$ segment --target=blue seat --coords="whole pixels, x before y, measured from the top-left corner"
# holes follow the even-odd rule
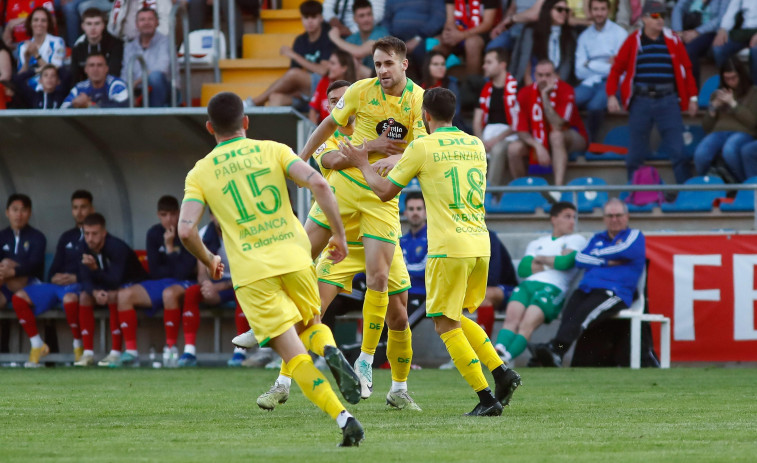
[[[726,194],[725,190],[713,190],[703,191],[690,190],[686,191],[680,191],[674,203],[661,205],[663,212],[693,212],[710,211],[714,200],[719,197],[724,197]],[[723,185],[724,183],[722,179],[716,176],[699,176],[691,178],[684,183],[687,185]]]
[[[604,191],[599,192],[588,189],[576,193],[577,199],[577,208],[579,213],[592,213],[595,207],[601,208],[608,201],[608,193]],[[585,186],[608,185],[603,179],[596,177],[580,177],[570,181],[566,186]],[[573,192],[564,192],[561,196],[561,201],[573,202]]]
[[[729,212],[740,211],[754,211],[754,196],[755,192],[750,190],[738,190],[738,191],[732,203],[724,203],[720,205],[720,210]],[[757,176],[748,179],[743,182],[745,184],[757,184]]]
[[[720,83],[720,79],[719,75],[714,75],[709,78],[703,83],[698,96],[698,103],[700,109],[704,109],[708,108],[711,96],[714,91],[718,88]]]
[[[603,144],[623,147],[628,148],[630,141],[630,133],[627,126],[618,126],[611,129],[604,137]],[[599,154],[586,152],[585,156],[587,160],[624,160],[626,156],[619,154],[610,152]]]
[[[702,127],[698,125],[684,125],[684,153],[688,159],[693,159],[695,149],[701,141],[706,135]],[[657,152],[652,155],[649,159],[652,160],[665,160],[669,159],[669,155],[667,154],[663,145],[660,145]]]
[[[504,213],[533,213],[539,208],[546,209],[549,203],[541,193],[535,192],[513,192],[503,194],[501,199],[496,206],[496,211]],[[540,177],[523,177],[512,180],[508,186],[548,186],[547,181]],[[491,212],[488,205],[486,210]]]

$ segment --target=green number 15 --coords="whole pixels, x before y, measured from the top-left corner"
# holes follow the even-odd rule
[[[467,173],[467,181],[469,186],[466,197],[466,202],[475,209],[480,209],[483,205],[482,200],[484,195],[483,191],[484,177],[483,173],[478,168],[470,168]],[[454,167],[445,172],[445,178],[450,178],[452,183],[453,197],[453,203],[448,204],[449,209],[463,209],[465,205],[462,200],[458,170],[458,167]],[[474,193],[478,193],[479,201],[474,204]]]
[[[264,214],[273,214],[281,207],[281,195],[279,189],[273,185],[267,185],[261,188],[258,182],[258,178],[271,172],[270,168],[266,168],[249,174],[246,177],[253,197],[257,198],[263,195],[267,190],[273,197],[273,205],[269,207],[262,200],[255,203],[257,210]],[[243,201],[243,199],[235,180],[230,180],[222,190],[223,193],[231,195],[240,216],[236,221],[239,225],[256,219],[255,213],[250,213]]]

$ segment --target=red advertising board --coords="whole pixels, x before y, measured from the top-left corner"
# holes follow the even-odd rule
[[[648,264],[648,290],[649,312],[670,316],[672,323],[671,361],[757,361],[757,329],[755,303],[757,299],[757,282],[755,278],[757,263],[757,235],[718,234],[714,235],[686,235],[646,236]],[[657,342],[657,330],[653,328]]]

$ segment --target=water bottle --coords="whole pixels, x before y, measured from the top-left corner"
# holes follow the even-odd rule
[[[152,367],[153,368],[161,368],[162,366],[161,362],[157,361],[154,347],[150,347],[149,354],[149,360]]]

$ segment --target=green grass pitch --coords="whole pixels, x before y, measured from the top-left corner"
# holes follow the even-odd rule
[[[474,407],[477,398],[456,371],[421,370],[410,373],[410,392],[424,411],[419,413],[386,409],[384,398],[391,380],[387,370],[374,371],[374,397],[348,408],[366,427],[366,439],[359,448],[335,448],[341,434],[333,421],[306,400],[295,385],[288,402],[270,413],[257,409],[254,398],[267,389],[278,374],[274,371],[241,369],[119,370],[57,368],[36,370],[0,369],[0,462],[70,461],[249,462],[397,462],[648,461],[756,461],[757,451],[757,369],[677,368],[671,370],[585,369],[520,369],[524,383],[500,418],[469,418],[461,415]]]

